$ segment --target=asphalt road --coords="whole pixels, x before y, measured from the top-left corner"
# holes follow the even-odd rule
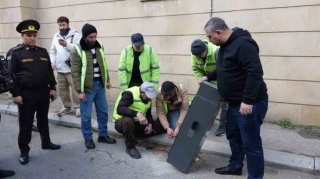
[[[13,178],[40,179],[80,179],[84,178],[105,179],[128,179],[136,178],[143,179],[158,178],[167,179],[176,178],[229,179],[245,179],[247,176],[246,168],[243,169],[243,175],[238,177],[230,176],[221,176],[214,173],[214,169],[218,167],[225,166],[228,162],[228,158],[226,157],[209,154],[200,154],[200,160],[193,165],[189,174],[183,174],[166,162],[167,152],[147,150],[143,147],[151,144],[142,143],[138,148],[142,154],[142,158],[138,160],[132,159],[125,153],[125,146],[122,138],[117,138],[117,145],[100,144],[96,142],[96,150],[87,150],[84,145],[84,141],[80,130],[75,128],[70,128],[54,125],[50,125],[51,140],[54,143],[62,145],[62,149],[55,151],[42,150],[41,146],[39,133],[32,133],[31,150],[29,154],[30,158],[29,164],[24,166],[20,164],[18,159],[20,154],[17,143],[18,129],[18,122],[15,116],[2,115],[2,120],[0,124],[0,142],[1,146],[0,159],[0,169],[12,169],[17,173]],[[265,179],[307,179],[320,178],[309,172],[278,166],[269,165],[267,164],[265,168]],[[94,132],[94,141],[97,141],[97,134]]]

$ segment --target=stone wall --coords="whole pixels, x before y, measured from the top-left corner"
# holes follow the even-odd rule
[[[196,93],[198,86],[190,65],[190,43],[197,38],[206,38],[203,29],[205,23],[210,18],[211,0],[173,0],[151,1],[131,0],[13,0],[0,2],[0,54],[4,53],[11,47],[21,42],[20,35],[14,31],[17,23],[24,19],[33,18],[37,19],[41,24],[38,44],[49,49],[53,35],[58,30],[56,19],[62,15],[69,17],[72,26],[80,31],[83,25],[88,22],[96,26],[98,30],[98,38],[105,46],[105,54],[108,61],[112,85],[114,86],[107,94],[108,100],[114,101],[119,93],[119,84],[117,74],[118,62],[121,51],[130,44],[130,37],[132,33],[140,32],[144,35],[146,44],[151,45],[158,55],[161,72],[161,78],[160,83],[166,80],[173,80],[181,82],[188,87],[191,96]],[[218,16],[224,18],[230,27],[238,26],[249,30],[260,47],[260,55],[264,70],[264,77],[268,87],[270,98],[269,110],[266,119],[270,121],[288,118],[297,124],[316,125],[320,124],[319,116],[320,112],[320,75],[319,71],[320,65],[320,53],[317,46],[320,40],[320,21],[316,20],[320,11],[320,2],[315,0],[304,1],[298,0],[241,0],[237,1],[225,0],[213,0],[213,16]]]

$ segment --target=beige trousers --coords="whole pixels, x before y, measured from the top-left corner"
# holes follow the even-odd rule
[[[60,97],[62,101],[65,108],[70,108],[72,105],[72,101],[75,108],[79,108],[80,104],[78,96],[78,94],[75,89],[72,76],[71,73],[57,73],[57,78],[59,89]],[[70,92],[70,88],[71,86],[72,100],[71,102]]]

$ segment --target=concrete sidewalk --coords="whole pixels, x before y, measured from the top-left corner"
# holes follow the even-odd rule
[[[262,125],[261,134],[263,140],[265,160],[267,162],[308,170],[314,171],[314,173],[320,172],[320,140],[316,139],[310,139],[300,136],[296,130],[285,130],[274,124],[266,123]],[[202,152],[211,153],[222,155],[230,156],[231,152],[227,140],[225,136],[219,137],[214,136],[213,134],[219,123],[216,121],[209,135],[202,146]],[[59,117],[55,113],[62,108],[62,103],[59,98],[51,103],[48,116],[51,123],[53,123],[73,127],[80,127],[80,118],[76,118],[73,113]],[[17,115],[18,110],[16,105],[12,104],[12,99],[0,100],[0,112],[13,115]],[[164,145],[171,146],[174,140],[169,140],[165,134],[144,139],[147,141]],[[111,133],[120,135],[114,128],[114,123],[112,123],[112,116],[113,104],[109,102],[109,116],[108,131]],[[94,129],[97,129],[97,125],[95,111],[93,106],[92,121],[92,125]],[[153,115],[155,118],[155,112],[153,109]]]

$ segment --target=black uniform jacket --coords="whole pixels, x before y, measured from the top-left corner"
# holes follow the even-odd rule
[[[55,87],[56,83],[51,64],[50,58],[48,53],[46,49],[37,46],[31,47],[21,44],[23,45],[13,48],[12,53],[10,64],[10,68],[9,70],[14,80],[13,90],[11,92],[13,97],[20,96],[20,90],[27,89],[40,89],[49,86],[51,90],[56,90]]]

